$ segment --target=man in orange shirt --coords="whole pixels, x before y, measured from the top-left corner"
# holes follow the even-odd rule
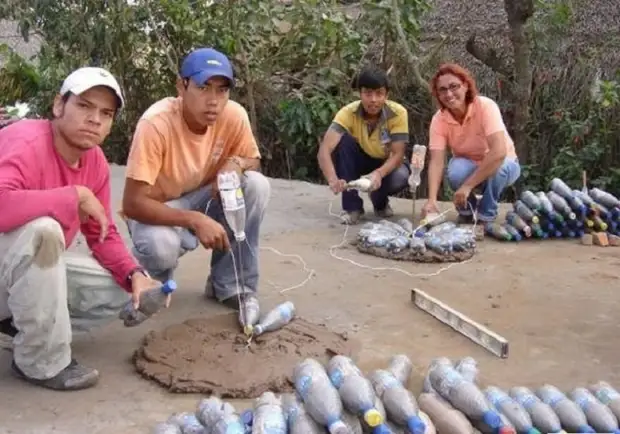
[[[257,254],[260,228],[270,194],[270,183],[260,172],[260,153],[245,109],[238,103],[229,99],[229,91],[234,85],[232,66],[225,55],[211,48],[201,48],[193,51],[184,59],[176,85],[178,96],[165,98],[153,104],[142,116],[137,125],[128,158],[123,204],[123,209],[134,246],[134,254],[146,270],[155,278],[162,281],[171,278],[180,257],[200,244],[213,250],[211,262],[211,272],[206,285],[207,296],[212,297],[232,308],[238,308],[238,293],[256,293],[259,274]],[[238,249],[230,229],[226,223],[218,196],[216,180],[218,173],[234,170],[241,178],[246,210],[246,242]],[[235,263],[243,268],[245,287],[238,291],[231,253],[235,255]]]

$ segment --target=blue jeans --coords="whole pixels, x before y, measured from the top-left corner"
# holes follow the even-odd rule
[[[332,156],[338,178],[348,182],[359,178],[375,170],[384,164],[385,160],[373,158],[366,154],[352,136],[344,133]],[[383,178],[380,188],[370,193],[370,198],[375,210],[383,210],[387,207],[390,195],[396,194],[408,186],[408,178],[410,174],[410,168],[404,161],[402,165]],[[347,212],[363,211],[363,201],[356,190],[342,192],[342,209]]]
[[[165,203],[172,208],[199,211],[207,211],[207,215],[222,224],[227,230],[232,252],[238,269],[242,264],[245,287],[242,291],[257,292],[259,273],[258,253],[260,228],[270,196],[270,185],[268,179],[257,171],[247,171],[242,179],[242,189],[244,193],[246,212],[246,239],[239,246],[225,220],[220,200],[211,200],[211,187],[205,186],[176,199]],[[155,278],[161,281],[172,278],[173,272],[177,268],[179,260],[184,254],[197,248],[200,244],[196,237],[185,228],[147,225],[133,220],[128,220],[127,224],[134,245],[133,253],[142,266]],[[211,273],[209,280],[216,298],[221,301],[238,294],[231,253],[213,249],[211,260]]]
[[[472,214],[471,209],[477,210],[477,216],[480,221],[494,221],[498,213],[498,203],[501,196],[505,189],[515,183],[521,174],[521,169],[518,160],[506,158],[498,170],[489,178],[479,185],[483,191],[482,198],[479,204],[473,193],[468,200],[469,206],[465,209],[459,209],[459,214],[463,216],[468,216]],[[458,157],[453,157],[449,162],[447,170],[447,177],[451,188],[455,191],[473,174],[477,167],[473,161],[466,158]]]

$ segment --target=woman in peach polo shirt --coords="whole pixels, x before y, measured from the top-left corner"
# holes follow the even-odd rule
[[[475,211],[478,221],[491,222],[497,218],[499,198],[505,189],[516,182],[521,172],[513,141],[508,133],[498,106],[492,99],[478,94],[475,82],[468,71],[456,64],[444,64],[439,69],[431,81],[431,90],[440,108],[432,118],[429,137],[430,160],[428,166],[429,199],[423,210],[423,214],[438,212],[437,199],[443,175],[445,156],[448,147],[452,155],[447,167],[447,178],[451,187],[455,192],[453,200],[459,213],[459,223],[469,223],[473,221]],[[478,185],[482,190],[482,197],[479,203],[473,191]]]

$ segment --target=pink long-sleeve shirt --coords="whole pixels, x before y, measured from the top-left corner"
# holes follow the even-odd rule
[[[52,122],[45,120],[22,120],[0,131],[0,233],[10,232],[37,218],[48,216],[54,219],[62,226],[67,248],[71,245],[79,229],[83,233],[95,259],[110,272],[119,285],[130,293],[131,289],[128,279],[129,273],[139,266],[125,245],[114,223],[110,205],[110,168],[101,148],[97,146],[87,151],[81,156],[78,168],[70,167],[57,152],[53,144]],[[92,217],[86,224],[81,224],[78,212],[78,196],[75,185],[85,186],[93,192],[105,208],[110,224],[108,235],[102,243],[98,239],[100,231],[99,225]]]

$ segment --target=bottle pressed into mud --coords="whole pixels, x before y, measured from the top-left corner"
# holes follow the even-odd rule
[[[140,294],[139,308],[135,309],[131,300],[124,307],[119,314],[119,318],[124,321],[125,327],[132,327],[141,323],[159,311],[165,304],[170,295],[177,289],[177,283],[173,280],[168,280],[162,285]]]
[[[258,299],[255,295],[241,295],[244,297],[244,301],[240,307],[239,316],[239,322],[242,327],[244,332],[247,336],[251,336],[254,331],[254,327],[258,321],[260,316],[260,305]]]
[[[245,231],[246,221],[246,214],[244,197],[239,176],[236,172],[232,171],[218,174],[217,183],[222,205],[223,212],[226,220],[237,241],[243,241],[246,237]]]
[[[295,315],[295,306],[291,301],[280,304],[266,314],[256,325],[254,325],[252,331],[253,335],[260,335],[266,332],[274,331],[289,323]]]

